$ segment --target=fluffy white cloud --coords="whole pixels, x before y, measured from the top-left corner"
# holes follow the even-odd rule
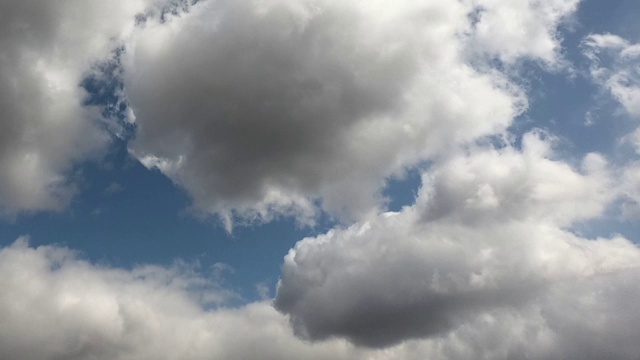
[[[622,305],[630,294],[638,294],[640,288],[630,280],[640,275],[640,249],[624,238],[585,239],[571,232],[569,227],[575,222],[599,216],[615,196],[607,165],[600,155],[589,154],[578,170],[552,157],[548,142],[540,139],[539,134],[527,134],[521,152],[509,146],[499,149],[477,149],[468,155],[460,155],[438,165],[423,177],[423,185],[416,204],[397,213],[384,214],[373,220],[300,241],[285,259],[275,304],[278,309],[292,316],[292,324],[300,336],[316,340],[342,336],[358,344],[382,348],[413,338],[433,338],[419,346],[429,348],[435,358],[452,359],[505,358],[566,359],[579,358],[598,359],[607,354],[615,358],[634,358],[640,349],[634,339],[640,334],[632,323],[640,318],[640,313]]]
[[[189,192],[198,210],[222,216],[229,226],[235,216],[268,221],[276,213],[298,216],[301,221],[311,221],[318,206],[341,219],[357,219],[376,211],[381,202],[380,190],[387,176],[481,136],[501,133],[527,105],[522,92],[496,70],[479,70],[469,65],[479,52],[508,61],[525,58],[554,62],[558,46],[555,26],[575,9],[576,1],[402,1],[391,4],[383,1],[250,1],[203,1],[165,22],[148,21],[134,36],[124,60],[126,93],[134,111],[139,132],[130,149],[147,167],[156,167]]]
[[[622,104],[626,111],[635,117],[640,117],[640,65],[640,44],[633,44],[617,35],[607,34],[592,34],[583,40],[584,54],[592,61],[590,70],[593,80],[606,89]]]
[[[561,64],[561,47],[560,40],[556,27],[564,20],[573,15],[579,4],[580,0],[551,0],[541,1],[519,0],[468,0],[476,7],[472,15],[475,30],[472,34],[473,46],[475,50],[498,58],[505,63],[512,63],[523,58],[540,60],[548,65],[556,66]]]
[[[18,1],[1,0],[0,5],[0,96],[1,121],[0,130],[0,214],[9,215],[24,211],[48,209],[58,210],[65,206],[75,191],[68,173],[74,163],[84,159],[102,149],[108,140],[97,122],[98,112],[82,107],[86,95],[80,84],[93,62],[106,58],[117,44],[115,40],[130,31],[134,24],[134,15],[144,9],[146,1],[55,0],[49,1],[30,0]]]
[[[300,354],[306,354],[311,359],[350,359],[348,345],[338,341],[322,346],[307,345],[293,336],[285,318],[266,303],[256,303],[240,309],[203,310],[202,301],[224,301],[231,293],[196,275],[188,266],[177,266],[170,269],[148,266],[127,271],[92,265],[80,259],[69,249],[49,246],[31,248],[25,239],[20,239],[11,246],[0,250],[0,358],[27,360],[81,359],[157,360],[162,359],[301,359]]]

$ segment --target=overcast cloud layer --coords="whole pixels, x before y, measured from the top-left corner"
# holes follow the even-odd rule
[[[171,267],[145,266],[123,269],[89,263],[68,248],[53,246],[31,247],[25,237],[0,250],[0,358],[21,360],[100,359],[136,360],[195,359],[423,360],[532,359],[637,360],[640,355],[640,281],[640,247],[620,235],[591,239],[575,229],[618,210],[624,219],[640,218],[640,129],[619,139],[621,146],[631,145],[636,153],[614,165],[603,154],[587,153],[570,162],[553,151],[560,139],[541,129],[517,135],[506,129],[528,108],[526,90],[510,74],[525,62],[536,62],[541,72],[566,67],[558,27],[575,12],[579,1],[547,0],[376,1],[289,0],[259,1],[171,1],[177,10],[171,15],[148,11],[151,1],[0,1],[0,127],[0,212],[5,216],[27,211],[64,209],[75,192],[72,166],[106,148],[109,141],[96,109],[82,105],[86,95],[79,85],[98,61],[109,59],[114,49],[122,44],[122,100],[130,104],[137,132],[128,149],[148,168],[156,168],[189,193],[196,211],[221,216],[230,231],[235,219],[268,221],[282,214],[310,223],[322,210],[344,222],[324,234],[303,239],[285,256],[275,298],[227,309],[240,296],[197,267],[178,261]],[[640,116],[638,45],[612,34],[589,34],[580,48],[591,63],[588,77],[636,121]],[[426,161],[416,201],[397,212],[386,212],[381,192],[387,178]]]
[[[500,59],[507,63],[523,59],[537,60],[551,65],[557,63],[559,43],[554,31],[560,20],[575,10],[576,1],[400,1],[391,6],[382,1],[247,1],[197,3],[190,11],[163,23],[150,21],[137,31],[124,61],[126,92],[140,130],[130,149],[148,167],[156,167],[189,192],[197,209],[222,216],[230,227],[234,215],[268,221],[275,213],[294,215],[306,223],[316,214],[315,202],[320,200],[323,209],[343,220],[357,219],[381,208],[380,192],[386,177],[479,137],[501,133],[527,105],[522,91],[498,72],[479,63],[483,70],[470,66],[471,59]]]

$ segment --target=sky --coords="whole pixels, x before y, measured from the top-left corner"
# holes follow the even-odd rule
[[[478,359],[639,359],[640,270],[640,3],[635,0],[270,0],[25,0],[0,2],[0,359],[161,359],[455,360]]]

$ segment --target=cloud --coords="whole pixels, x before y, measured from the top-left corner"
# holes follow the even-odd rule
[[[230,228],[235,217],[266,222],[280,214],[295,216],[302,222],[312,222],[319,206],[341,220],[361,219],[383,208],[381,190],[387,177],[479,137],[501,133],[527,106],[522,91],[497,70],[479,70],[469,63],[479,53],[509,61],[524,58],[554,62],[558,46],[555,26],[575,9],[576,2],[558,2],[423,1],[403,0],[392,5],[379,1],[275,1],[267,3],[251,0],[229,2],[203,1],[164,22],[150,20],[137,30],[123,59],[126,94],[140,130],[129,148],[147,167],[156,168],[188,191],[197,210],[222,217]],[[481,17],[473,21],[471,14],[482,8]],[[504,41],[491,41],[499,33]]]
[[[229,291],[205,279],[183,264],[168,268],[145,266],[127,270],[93,265],[79,258],[77,254],[66,248],[51,246],[30,247],[23,237],[10,246],[0,249],[0,358],[7,359],[34,360],[79,359],[159,360],[180,359],[185,360],[224,359],[297,360],[301,359],[320,360],[387,359],[385,355],[358,349],[344,341],[336,340],[318,344],[310,344],[295,337],[285,316],[279,313],[267,302],[258,302],[235,309],[220,307],[205,310],[202,303],[213,299],[223,301],[229,297]]]
[[[22,239],[0,251],[0,355],[2,359],[40,360],[67,359],[120,359],[124,360],[177,359],[300,359],[300,354],[307,354],[308,359],[349,359],[347,343],[338,341],[320,346],[310,345],[296,339],[289,329],[285,317],[279,314],[267,303],[252,304],[240,309],[219,309],[204,311],[201,300],[227,298],[228,292],[200,277],[184,266],[165,268],[149,266],[125,270],[92,265],[80,259],[69,249],[51,246],[29,247],[26,239]]]
[[[76,1],[45,1],[26,0],[22,1],[0,1],[0,45],[3,49],[0,58],[0,107],[3,113],[0,134],[0,214],[10,216],[23,211],[59,210],[65,207],[76,190],[69,174],[73,165],[94,155],[105,147],[109,138],[100,128],[98,111],[82,106],[87,95],[80,85],[83,77],[89,73],[94,62],[107,58],[117,44],[116,40],[133,28],[135,14],[144,10],[146,1]]]
[[[622,202],[621,205],[621,214],[624,219],[633,221],[640,218],[640,163],[636,160],[623,167],[620,171],[621,172],[620,181],[620,190]]]
[[[505,129],[528,107],[523,91],[504,74],[488,66],[498,61],[509,66],[526,59],[557,67],[563,62],[557,26],[574,12],[578,1],[399,1],[392,6],[382,1],[200,1],[191,7],[185,0],[166,3],[164,16],[151,12],[134,27],[133,16],[147,8],[147,1],[110,2],[74,1],[0,3],[0,43],[6,51],[0,56],[0,106],[7,114],[0,137],[0,203],[4,214],[64,207],[75,191],[69,174],[74,164],[103,149],[108,140],[79,85],[95,61],[107,58],[120,39],[127,46],[122,58],[125,100],[133,106],[129,119],[140,128],[129,149],[147,167],[156,168],[188,191],[198,211],[221,216],[230,228],[235,217],[266,222],[278,215],[289,215],[310,223],[320,209],[353,224],[301,241],[286,255],[273,305],[263,284],[255,288],[264,300],[235,308],[224,306],[238,295],[219,284],[228,265],[217,264],[208,278],[187,264],[120,269],[88,263],[70,249],[53,246],[30,247],[26,238],[0,250],[0,359],[311,359],[447,359],[637,359],[640,316],[635,303],[640,293],[640,248],[621,236],[589,239],[571,230],[578,223],[598,218],[623,194],[629,218],[637,212],[640,172],[631,164],[618,174],[600,154],[589,154],[573,166],[555,156],[552,136],[538,130],[523,136],[521,148],[498,140],[512,137]],[[607,89],[632,115],[636,115],[637,45],[612,35],[591,35],[584,41],[593,79]],[[381,190],[387,177],[430,159],[416,203],[385,214]],[[484,136],[495,136],[494,146],[476,144]]]
[[[590,74],[593,81],[611,94],[616,101],[620,103],[626,112],[635,120],[640,119],[640,68],[638,64],[640,60],[640,44],[634,44],[618,35],[608,34],[593,34],[586,37],[583,41],[583,53],[590,61]],[[637,156],[629,156],[619,168],[619,190],[621,194],[621,214],[624,220],[634,220],[640,217],[640,163]],[[635,151],[635,155],[640,155],[640,126],[633,131],[619,138],[619,144],[631,146]]]
[[[362,346],[384,348],[412,339],[431,338],[440,350],[447,347],[453,352],[433,357],[446,359],[499,358],[602,358],[607,350],[619,358],[637,356],[638,345],[625,332],[639,335],[631,323],[620,319],[639,319],[640,313],[619,305],[629,293],[637,293],[640,288],[630,285],[629,280],[639,275],[640,248],[622,237],[590,239],[583,238],[570,231],[572,223],[600,216],[615,197],[608,167],[600,155],[588,154],[578,170],[554,158],[550,143],[539,133],[531,133],[524,136],[522,152],[509,146],[499,149],[476,149],[438,164],[423,176],[423,185],[415,205],[406,207],[400,213],[385,213],[369,221],[300,241],[285,258],[275,301],[276,308],[290,315],[298,336],[314,340],[342,337]],[[579,315],[597,314],[597,321]],[[589,344],[591,338],[600,340]]]
[[[584,54],[591,61],[590,72],[593,81],[610,92],[629,114],[636,118],[640,117],[640,70],[637,65],[640,58],[640,44],[633,44],[617,35],[609,34],[593,34],[586,37],[583,41]]]
[[[567,1],[563,0],[532,1],[528,0],[474,0],[475,10],[472,15],[475,30],[472,34],[473,46],[476,51],[496,57],[505,63],[509,64],[525,58],[541,61],[550,66],[559,66],[562,62],[561,40],[557,30],[558,25],[572,16],[576,11],[580,1],[576,0]]]

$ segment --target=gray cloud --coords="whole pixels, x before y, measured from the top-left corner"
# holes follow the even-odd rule
[[[149,21],[134,35],[124,60],[125,91],[139,126],[139,133],[130,150],[148,167],[156,167],[189,192],[197,210],[222,216],[230,227],[235,216],[267,221],[276,214],[295,215],[302,221],[312,221],[318,202],[323,209],[344,220],[357,219],[375,212],[381,205],[380,191],[387,176],[481,136],[499,133],[527,106],[521,91],[497,71],[479,71],[468,64],[468,58],[480,45],[468,16],[477,6],[470,2],[403,1],[392,6],[381,2],[283,1],[265,3],[260,1],[202,2],[163,23]],[[536,36],[555,47],[554,25],[575,7],[569,6],[552,13],[527,3],[512,10],[521,11],[540,21],[527,23],[528,28],[535,28]],[[489,16],[501,6],[486,6],[486,17],[479,22],[497,31],[500,22]],[[535,58],[540,54],[519,49],[517,55]],[[491,49],[492,57],[503,50]]]
[[[285,259],[275,302],[276,308],[291,315],[294,328],[301,337],[317,340],[341,336],[357,344],[372,347],[386,347],[411,339],[430,337],[435,339],[450,336],[485,315],[524,314],[536,308],[555,340],[572,337],[569,324],[577,319],[565,316],[573,298],[589,297],[610,290],[612,298],[603,295],[594,303],[584,303],[579,306],[603,309],[603,322],[612,323],[626,310],[615,306],[624,290],[617,287],[639,271],[640,249],[623,238],[589,240],[580,237],[568,230],[572,223],[601,215],[606,207],[616,196],[606,164],[598,154],[587,155],[579,172],[561,161],[553,160],[549,144],[532,133],[524,138],[524,149],[520,152],[508,146],[500,150],[478,149],[436,165],[423,179],[423,186],[415,205],[342,230],[334,230],[322,236],[301,240]],[[588,336],[604,336],[598,349],[613,348],[618,338],[605,336],[608,326],[589,328],[582,338],[569,341],[588,341]],[[548,356],[552,358],[575,358],[564,353],[580,352],[562,345],[553,345]],[[634,342],[625,342],[617,354],[625,354],[635,348]]]

